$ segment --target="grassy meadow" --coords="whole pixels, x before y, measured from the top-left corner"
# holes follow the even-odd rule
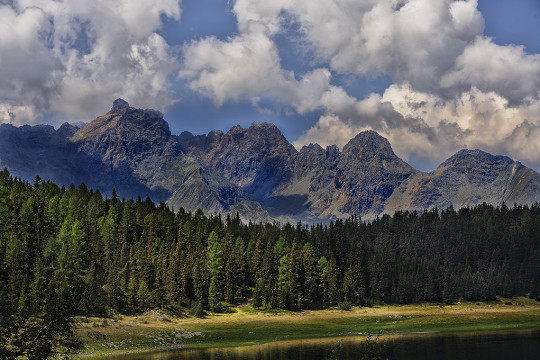
[[[354,307],[349,311],[334,309],[301,311],[297,312],[285,311],[258,311],[249,306],[232,307],[225,313],[207,313],[204,318],[170,316],[158,311],[150,311],[138,316],[117,316],[110,318],[79,318],[78,334],[86,346],[80,357],[96,357],[117,354],[190,348],[207,348],[240,346],[260,344],[276,341],[351,336],[365,334],[369,330],[382,334],[427,332],[456,333],[529,329],[540,329],[540,303],[526,298],[514,298],[485,303],[473,303],[465,302],[454,305],[423,304],[409,305],[383,305],[371,307]]]

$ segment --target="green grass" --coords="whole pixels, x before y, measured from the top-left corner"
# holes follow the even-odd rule
[[[366,333],[368,329],[374,329],[383,333],[436,331],[448,333],[535,328],[540,328],[540,313],[522,313],[514,316],[500,316],[487,319],[470,319],[458,316],[412,316],[404,318],[375,317],[365,318],[334,318],[312,319],[304,321],[269,323],[268,322],[236,324],[232,327],[226,324],[202,324],[191,328],[203,332],[205,336],[189,345],[194,348],[223,347],[259,344],[272,341],[356,335],[360,333]]]
[[[474,304],[470,303],[448,306],[415,305],[401,306],[384,306],[372,308],[353,308],[352,311],[328,310],[299,312],[277,311],[257,311],[248,307],[236,308],[234,313],[210,315],[205,319],[191,318],[185,319],[171,318],[166,321],[159,321],[153,316],[125,317],[117,322],[109,322],[110,326],[93,328],[90,321],[79,330],[80,335],[88,345],[83,355],[98,355],[179,348],[204,348],[227,347],[260,344],[275,341],[347,336],[366,333],[368,329],[384,333],[428,332],[455,333],[528,329],[540,329],[540,304],[526,299],[519,299],[524,305],[505,306],[504,301],[488,304]],[[101,336],[87,336],[93,332],[100,332]]]

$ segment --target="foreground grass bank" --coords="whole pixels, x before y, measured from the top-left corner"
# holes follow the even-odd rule
[[[190,317],[186,318],[172,317],[153,311],[134,317],[120,316],[113,319],[82,319],[77,333],[87,345],[80,357],[87,357],[147,351],[169,350],[185,348],[207,348],[251,345],[277,341],[357,335],[371,329],[378,332],[389,333],[428,332],[455,333],[485,331],[529,329],[540,329],[540,303],[526,298],[509,300],[502,299],[492,303],[463,303],[449,306],[427,304],[399,306],[392,305],[367,308],[355,307],[350,311],[332,309],[326,310],[294,312],[284,311],[257,311],[249,307],[238,307],[225,314],[211,314],[202,319]]]

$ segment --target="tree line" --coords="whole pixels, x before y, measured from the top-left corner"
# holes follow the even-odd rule
[[[36,177],[32,183],[14,177],[5,169],[0,174],[0,318],[4,328],[13,314],[46,314],[51,306],[79,315],[104,315],[111,312],[136,313],[155,307],[178,313],[190,310],[199,313],[205,309],[220,311],[225,304],[238,304],[251,300],[255,308],[287,309],[324,308],[346,301],[354,305],[369,305],[375,302],[400,303],[493,300],[498,295],[509,297],[525,295],[538,299],[540,287],[540,205],[499,207],[484,204],[473,207],[416,212],[401,211],[366,223],[357,217],[317,225],[265,223],[241,223],[239,216],[206,216],[201,212],[173,211],[166,203],[155,204],[149,199],[120,199],[114,190],[109,198],[83,184],[66,188]]]

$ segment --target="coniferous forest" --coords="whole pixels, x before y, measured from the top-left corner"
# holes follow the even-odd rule
[[[103,315],[112,311],[135,313],[156,307],[177,313],[190,310],[199,313],[207,309],[218,311],[227,303],[236,304],[251,300],[254,307],[291,309],[322,308],[348,302],[354,305],[369,305],[373,303],[454,302],[461,300],[492,300],[498,295],[506,297],[525,295],[538,299],[540,286],[540,205],[505,207],[482,205],[472,208],[426,211],[418,213],[400,212],[367,223],[356,217],[323,225],[242,224],[238,216],[206,216],[201,212],[172,211],[164,202],[156,206],[150,199],[124,200],[113,191],[110,198],[83,185],[64,188],[36,177],[32,183],[14,178],[5,169],[0,175],[0,299],[4,322],[10,313],[40,314],[55,306],[78,315]]]

